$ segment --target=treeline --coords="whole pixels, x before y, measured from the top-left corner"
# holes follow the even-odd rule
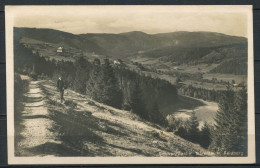
[[[155,68],[151,68],[150,71],[153,72],[160,74],[166,74],[177,78],[176,81],[189,80],[193,80],[201,83],[205,82],[206,83],[214,83],[223,84],[227,85],[231,83],[229,81],[219,80],[218,79],[213,77],[212,79],[204,79],[203,76],[204,73],[200,72],[196,73],[190,73],[175,71],[171,71],[163,72],[160,70],[156,70]],[[146,71],[148,71],[147,68]]]
[[[238,58],[240,59],[235,59],[227,61],[226,61],[222,63],[218,66],[210,71],[212,73],[223,73],[239,75],[246,75],[247,73],[247,58]]]
[[[148,56],[151,58],[160,58],[160,60],[168,62],[173,62],[177,63],[177,65],[183,64],[194,65],[198,64],[202,58],[218,48],[220,47],[184,47],[178,46],[180,47],[173,46],[169,46],[171,47],[166,47],[155,50],[152,50],[143,54],[146,56]],[[160,57],[163,56],[165,57]]]
[[[209,101],[213,101],[218,102],[218,101],[220,97],[223,92],[222,90],[214,90],[213,88],[213,90],[202,88],[193,87],[192,85],[187,86],[189,87],[183,86],[178,89],[179,94],[187,96],[201,99]]]
[[[56,81],[59,75],[61,75],[65,81],[65,86],[82,94],[87,94],[92,98],[102,103],[121,109],[131,110],[143,118],[160,124],[164,124],[164,117],[159,108],[166,103],[170,103],[173,104],[177,99],[177,91],[175,86],[166,81],[139,74],[138,72],[131,71],[120,65],[112,65],[108,59],[101,60],[95,59],[92,63],[82,57],[73,62],[68,62],[51,60],[40,57],[38,53],[33,54],[30,50],[21,45],[15,45],[15,66],[16,72],[28,74],[36,79],[40,76],[46,76]]]
[[[141,74],[119,66],[115,67],[115,74],[119,82],[119,86],[123,93],[123,108],[127,110],[132,109],[132,111],[138,114],[141,114],[142,117],[154,122],[158,123],[165,124],[164,120],[165,118],[164,114],[159,111],[160,107],[164,107],[166,105],[177,103],[178,98],[177,95],[177,91],[176,87],[169,82],[161,79],[155,78]]]
[[[233,44],[213,47],[189,47],[173,46],[161,48],[153,50],[148,51],[150,52],[145,52],[141,55],[152,58],[159,58],[161,62],[162,61],[167,62],[171,62],[178,66],[184,64],[188,65],[209,64],[207,65],[216,64],[220,64],[224,61],[230,60],[232,61],[238,58],[247,58],[247,43],[235,43],[237,44]]]

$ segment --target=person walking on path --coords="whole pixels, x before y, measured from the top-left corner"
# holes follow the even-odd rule
[[[60,93],[60,98],[61,104],[64,100],[63,96],[64,94],[64,88],[65,90],[64,86],[64,82],[61,76],[59,76],[59,78],[57,82],[57,89]]]

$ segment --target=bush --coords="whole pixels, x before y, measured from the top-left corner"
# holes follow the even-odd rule
[[[160,137],[159,133],[155,131],[151,131],[152,138],[153,137],[159,139]]]
[[[49,104],[56,106],[60,105],[60,103],[56,100],[51,99],[47,99],[46,103],[47,102]]]
[[[21,98],[24,92],[26,92],[28,89],[28,81],[24,80],[22,80],[19,74],[15,73],[14,76],[14,88],[15,100]]]
[[[131,106],[128,104],[125,103],[122,105],[122,109],[125,110],[130,111],[131,110]]]
[[[70,107],[71,108],[75,108],[77,105],[77,103],[76,103],[71,100],[65,100],[64,104]]]
[[[171,128],[175,128],[176,131],[175,134],[191,142],[200,144],[202,147],[207,149],[209,146],[211,142],[211,133],[210,126],[206,123],[205,123],[201,130],[198,129],[199,123],[197,120],[197,116],[196,118],[194,111],[189,119],[190,120],[182,121],[177,119],[173,119],[168,116],[167,119],[171,121]]]
[[[188,134],[186,129],[182,126],[174,133],[177,135],[185,139],[188,137]]]

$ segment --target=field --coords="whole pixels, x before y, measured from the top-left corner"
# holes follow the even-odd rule
[[[204,74],[203,77],[204,79],[208,79],[217,78],[218,82],[219,81],[221,80],[226,81],[231,83],[233,79],[236,82],[234,83],[239,83],[237,84],[244,82],[246,84],[247,79],[246,75],[241,75],[225,74],[220,74],[216,73],[212,74],[213,73],[206,73],[208,74]]]
[[[143,74],[149,75],[156,78],[160,78],[168,81],[173,84],[177,84],[176,82],[177,76],[181,77],[182,82],[180,82],[186,86],[190,85],[197,88],[202,88],[212,90],[225,90],[228,81],[231,84],[235,84],[246,83],[247,79],[246,80],[246,75],[222,74],[216,73],[209,73],[212,69],[218,66],[218,64],[214,64],[208,65],[209,64],[188,65],[184,64],[180,65],[175,65],[175,63],[162,61],[160,59],[156,58],[135,57],[130,59],[133,62],[137,62],[143,66],[146,70],[142,71]],[[133,67],[132,63],[128,65]],[[201,78],[195,77],[201,75]],[[194,76],[190,78],[186,76]],[[180,76],[185,76],[185,78],[183,78]]]

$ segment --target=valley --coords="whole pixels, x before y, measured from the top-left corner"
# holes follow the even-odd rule
[[[15,44],[22,45],[33,53],[38,53],[40,57],[57,62],[61,61],[66,62],[74,62],[80,58],[93,62],[98,59],[102,64],[104,59],[108,59],[114,68],[120,67],[151,78],[164,80],[177,87],[178,99],[170,101],[166,103],[159,103],[158,108],[164,116],[173,115],[177,118],[188,119],[193,111],[199,122],[201,128],[206,121],[209,125],[214,125],[214,117],[218,109],[218,99],[220,94],[225,91],[228,85],[236,91],[247,85],[247,77],[245,69],[247,56],[247,38],[231,36],[218,33],[210,32],[177,32],[162,34],[148,34],[141,32],[132,32],[117,34],[85,34],[77,35],[50,29],[15,28]]]
[[[69,61],[73,61],[82,56],[89,60],[109,58],[111,61],[119,59],[123,61],[125,65],[134,70],[138,70],[146,74],[164,79],[176,84],[176,78],[181,79],[183,84],[187,86],[191,85],[195,87],[201,87],[209,89],[224,90],[228,82],[236,86],[240,84],[246,84],[246,72],[240,70],[245,66],[244,61],[247,57],[247,38],[231,36],[218,33],[208,32],[177,32],[152,35],[137,31],[118,34],[85,34],[77,35],[50,29],[19,28],[15,28],[15,37],[16,43],[20,43],[29,48],[34,52],[38,52],[40,56],[50,59]],[[61,51],[57,51],[61,47]],[[233,69],[225,68],[228,67]]]

